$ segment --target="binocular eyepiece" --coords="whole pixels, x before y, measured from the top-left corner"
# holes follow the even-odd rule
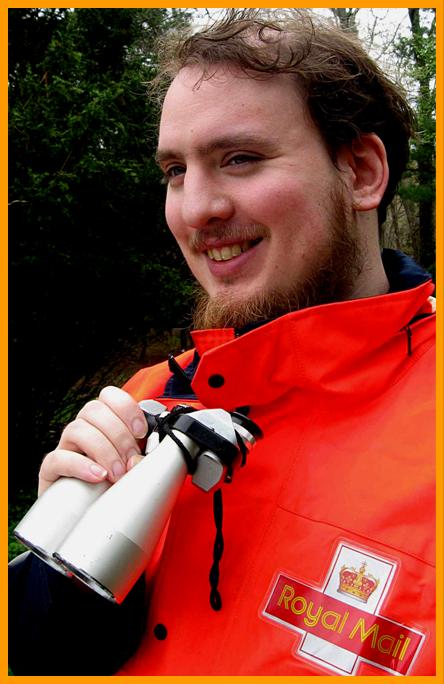
[[[14,531],[17,538],[34,553],[58,571],[74,576],[110,601],[121,603],[147,566],[164,530],[186,477],[190,474],[195,485],[207,492],[219,486],[223,480],[230,481],[235,467],[244,465],[247,452],[262,435],[257,425],[243,414],[217,409],[194,410],[184,406],[177,407],[170,412],[156,400],[139,402],[151,429],[144,458],[112,486],[108,481],[93,484],[72,478],[62,477],[52,484],[33,505]]]

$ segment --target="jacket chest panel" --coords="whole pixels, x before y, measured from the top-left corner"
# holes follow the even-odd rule
[[[347,410],[341,405],[320,406],[316,401],[287,400],[265,415],[254,409],[251,415],[262,427],[267,437],[255,447],[245,468],[236,473],[232,484],[224,487],[224,554],[220,565],[223,608],[218,614],[210,608],[208,574],[211,563],[215,530],[212,515],[212,499],[187,482],[173,516],[158,576],[153,586],[148,628],[144,644],[125,672],[137,674],[138,661],[142,672],[177,675],[246,674],[303,675],[338,674],[297,653],[304,636],[285,625],[275,625],[262,615],[276,573],[283,571],[300,582],[320,590],[338,544],[344,543],[391,560],[397,572],[383,607],[383,617],[428,635],[433,619],[433,597],[423,588],[432,585],[433,567],[408,553],[413,546],[420,556],[431,554],[431,535],[427,531],[427,513],[418,521],[418,509],[412,497],[411,519],[393,495],[393,476],[407,487],[413,476],[417,492],[419,455],[406,448],[415,434],[409,417],[402,426],[408,432],[394,442],[392,431],[383,429],[385,412],[390,410],[394,418],[401,420],[409,400],[396,406],[388,392],[386,401],[374,408]],[[417,663],[431,672],[431,644],[428,636]],[[378,667],[358,661],[356,674],[384,674]],[[169,636],[163,642],[153,635],[157,624],[165,624]],[[424,511],[432,507],[429,491],[424,493]],[[381,649],[389,640],[380,633]],[[404,480],[398,473],[403,468]]]
[[[430,357],[419,362],[416,375],[411,373],[377,400],[368,404],[357,401],[345,410],[336,402],[319,406],[318,421],[305,435],[303,445],[293,462],[287,486],[280,499],[280,505],[287,510],[370,538],[434,564],[434,541],[435,491],[434,467],[435,459],[435,408],[430,383],[433,376]],[[418,442],[418,430],[422,436]]]
[[[433,537],[434,500],[433,495],[434,413],[430,383],[434,374],[431,354],[423,354],[410,374],[412,362],[399,362],[393,383],[373,402],[360,395],[327,399],[301,391],[288,392],[266,408],[253,404],[250,416],[262,427],[265,436],[250,455],[246,468],[236,474],[232,485],[224,487],[224,547],[219,588],[224,606],[219,613],[210,609],[208,573],[211,565],[215,531],[211,499],[187,482],[173,515],[159,571],[152,585],[147,633],[137,655],[129,662],[121,674],[180,675],[314,675],[339,674],[331,665],[324,666],[300,653],[304,633],[288,626],[297,619],[308,629],[317,620],[335,638],[361,639],[373,657],[367,662],[357,661],[354,674],[384,675],[379,663],[388,655],[399,661],[413,645],[413,631],[422,640],[410,673],[434,674],[434,662],[432,637],[434,616]],[[393,569],[390,583],[378,609],[382,625],[372,631],[368,621],[351,623],[342,594],[333,594],[342,607],[326,618],[327,606],[322,597],[327,576],[338,548],[344,544],[352,547],[357,570],[361,559],[369,558],[369,571],[381,581],[378,564],[383,558]],[[298,586],[307,587],[316,594],[317,604],[287,591],[280,606],[289,612],[291,620],[274,623],[264,612],[278,573],[284,573]],[[389,620],[398,625],[396,639],[382,630]],[[159,623],[166,627],[167,639],[158,640],[154,631]],[[338,568],[333,573],[339,586]]]
[[[378,612],[383,623],[374,646],[376,664],[383,649],[389,645],[394,650],[397,642],[389,642],[383,629],[389,620],[398,623],[397,634],[398,641],[414,630],[426,638],[417,655],[417,664],[423,672],[433,673],[433,645],[428,634],[433,631],[434,597],[424,588],[433,586],[433,568],[405,554],[396,553],[389,547],[352,534],[345,535],[330,525],[305,519],[278,507],[271,516],[248,553],[240,554],[231,547],[228,530],[226,534],[226,549],[221,566],[222,609],[218,614],[209,607],[207,572],[201,572],[202,564],[208,571],[211,547],[192,530],[185,531],[176,526],[171,539],[173,555],[166,549],[159,582],[154,583],[147,634],[138,655],[125,669],[126,674],[142,673],[180,675],[304,675],[339,674],[333,668],[322,666],[299,652],[305,637],[314,624],[318,631],[322,622],[328,631],[322,635],[330,648],[330,638],[354,639],[367,647],[372,647],[372,635],[365,637],[372,624],[372,617],[359,612],[362,605],[358,600],[352,609],[363,617],[362,625],[339,593],[335,594],[335,614],[323,598],[323,588],[337,548],[342,544],[352,547],[357,561],[370,558],[369,571],[382,580],[372,566],[373,557],[387,559],[394,569],[387,593]],[[288,612],[286,619],[278,623],[263,615],[279,572],[316,592],[316,597],[310,605],[307,595],[305,606],[295,599],[282,605]],[[357,662],[355,674],[388,674],[376,665]],[[165,625],[169,636],[163,642],[153,636],[158,623]],[[245,543],[249,540],[249,526],[240,517],[237,524],[244,529]],[[299,613],[299,630],[293,628],[295,611]],[[340,582],[338,565],[334,579],[338,587]],[[209,511],[197,510],[197,515],[206,515]],[[329,660],[335,662],[334,648]]]

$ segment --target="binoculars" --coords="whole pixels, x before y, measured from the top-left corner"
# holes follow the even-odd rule
[[[217,409],[194,410],[180,405],[169,412],[163,404],[153,400],[139,402],[151,431],[147,441],[146,453],[142,460],[114,484],[107,482],[92,484],[73,478],[61,477],[50,486],[34,504],[15,529],[15,536],[34,553],[55,569],[69,576],[74,576],[111,602],[121,603],[147,566],[166,526],[186,477],[190,474],[195,485],[208,493],[224,481],[230,481],[234,468],[245,463],[246,454],[262,435],[260,428],[243,414]]]

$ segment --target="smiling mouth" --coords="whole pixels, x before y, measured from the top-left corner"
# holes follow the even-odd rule
[[[239,256],[259,243],[263,238],[259,238],[254,240],[246,240],[241,243],[226,245],[220,248],[212,248],[207,250],[206,253],[209,258],[214,261],[228,261]]]

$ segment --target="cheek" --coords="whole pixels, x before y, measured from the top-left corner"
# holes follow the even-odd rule
[[[168,190],[167,191],[167,195],[165,201],[165,205],[164,212],[166,221],[168,226],[172,232],[174,232],[174,228],[177,223],[177,212],[175,211],[174,202],[170,198]]]
[[[181,216],[180,212],[179,207],[175,201],[170,199],[167,194],[165,205],[165,216],[166,222],[170,230],[174,237],[181,246],[184,240],[185,232],[181,220]]]
[[[310,224],[314,227],[322,225],[325,221],[328,198],[331,194],[332,184],[320,172],[318,176],[308,175],[290,184],[286,183],[276,184],[268,189],[267,196],[262,198],[263,206],[268,208],[268,213],[283,221],[288,221],[289,216],[296,227]]]
[[[306,179],[297,177],[290,182],[289,181],[291,170],[286,174],[269,174],[266,180],[260,183],[249,192],[247,196],[247,200],[251,210],[265,216],[270,220],[274,219],[280,219],[304,210],[308,196],[313,195],[313,189],[309,193],[306,184]]]
[[[263,223],[271,229],[272,237],[274,233],[277,238],[289,239],[301,231],[313,219],[313,211],[310,211],[305,193],[300,186],[286,185],[277,183],[272,185],[268,185],[266,191],[256,194],[257,203],[252,202],[250,206],[254,207],[253,211],[259,222]]]
[[[272,195],[273,200],[268,203],[263,202],[265,217],[265,222],[271,229],[271,242],[272,250],[269,264],[275,274],[283,272],[287,275],[289,269],[301,270],[309,259],[309,262],[318,251],[323,249],[330,239],[329,211],[325,197],[327,190],[306,192],[296,188],[287,188],[285,192],[278,188]]]

